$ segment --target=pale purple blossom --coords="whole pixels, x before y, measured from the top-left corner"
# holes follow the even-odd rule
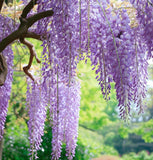
[[[51,107],[53,119],[53,128],[52,133],[53,131],[52,149],[53,153],[52,154],[52,159],[59,159],[61,151],[61,147],[63,142],[66,143],[66,155],[70,160],[74,158],[78,132],[78,124],[79,116],[80,96],[80,86],[79,81],[75,78],[73,78],[70,83],[69,85],[65,83],[59,81],[58,86],[58,90],[55,95],[56,95],[55,100]]]
[[[31,157],[35,156],[36,159],[37,155],[37,150],[39,150],[41,146],[42,138],[42,137],[44,134],[44,125],[46,117],[46,108],[47,104],[44,92],[41,86],[42,85],[37,84],[34,82],[30,80],[28,81],[27,92],[27,101],[26,105],[28,110],[29,115],[29,119],[28,123],[29,133],[30,147]]]
[[[13,61],[14,55],[13,57],[13,52],[10,46],[9,46],[5,48],[2,53],[5,58],[7,63],[8,71],[7,75],[6,80],[3,86],[0,86],[0,139],[2,139],[4,131],[4,129],[7,113],[9,100],[10,98],[12,84],[13,76]],[[0,41],[11,33],[11,28],[13,25],[13,23],[11,19],[6,17],[3,17],[1,14],[0,16],[0,22],[4,22],[2,23],[0,23]]]

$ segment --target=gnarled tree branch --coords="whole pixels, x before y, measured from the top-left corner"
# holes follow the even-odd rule
[[[52,16],[54,12],[52,10],[48,10],[48,11],[41,12],[34,15],[28,18],[27,19],[28,23],[27,24],[28,28],[31,26],[37,21],[46,17],[48,17]]]
[[[20,19],[21,23],[18,29],[5,38],[0,42],[0,52],[1,52],[10,44],[14,41],[20,38],[21,36],[22,38],[24,34],[25,36],[28,32],[29,27],[30,27],[37,21],[43,18],[48,17],[53,15],[53,11],[51,10],[47,11],[45,11],[34,15],[26,19],[25,17],[25,19],[21,17]]]
[[[30,12],[37,2],[37,0],[31,0],[23,10],[21,16],[22,18],[26,18],[28,13]]]
[[[29,31],[25,34],[23,34],[23,37],[28,38],[32,38],[37,40],[41,40],[42,34],[40,37],[40,35],[33,32],[29,32]],[[45,36],[44,35],[44,37],[45,37]]]
[[[0,12],[1,12],[4,0],[0,0]]]
[[[30,69],[30,68],[32,64],[34,56],[36,59],[37,63],[41,63],[41,62],[38,58],[34,48],[33,44],[23,38],[20,38],[20,42],[26,45],[28,48],[30,52],[30,56],[28,65],[24,67],[23,68],[24,72],[33,80],[34,80],[33,75],[32,77],[31,72],[30,74],[28,70]]]
[[[0,53],[0,86],[4,85],[5,79],[6,81],[7,71],[7,64],[4,56]]]
[[[25,38],[32,38],[36,39],[41,40],[41,36],[35,33],[31,32],[28,31],[29,27],[31,27],[34,23],[43,18],[52,16],[54,12],[51,10],[46,11],[35,14],[32,16],[27,18],[26,19],[27,15],[37,3],[37,0],[31,0],[26,6],[23,10],[23,11],[20,18],[20,24],[19,28],[5,38],[0,42],[0,53],[9,45],[14,41],[18,39],[29,48],[30,53],[30,57],[29,62],[27,66],[23,68],[24,71],[33,81],[34,79],[30,73],[28,71],[30,68],[32,64],[33,59],[34,55],[38,63],[40,63],[40,62],[36,55],[33,45],[29,42],[24,39]],[[2,6],[4,0],[0,0],[0,8],[1,10]],[[0,60],[2,61],[0,62],[5,63],[3,59]],[[6,77],[2,78],[5,79],[5,78]]]

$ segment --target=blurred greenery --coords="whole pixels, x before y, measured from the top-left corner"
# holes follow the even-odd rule
[[[122,158],[122,160],[152,160],[153,158],[153,153],[149,155],[147,151],[142,151],[137,154],[133,152],[128,153],[130,154],[125,154]]]
[[[79,63],[78,68],[78,76],[81,80],[81,98],[80,117],[80,124],[82,124],[88,127],[96,130],[101,128],[105,125],[118,120],[117,107],[117,102],[113,83],[112,86],[112,88],[110,96],[110,101],[106,101],[104,100],[102,95],[101,90],[96,79],[95,78],[96,76],[93,70],[92,69],[90,61],[88,59],[88,63],[86,64],[82,61]]]
[[[142,135],[142,138],[146,141],[144,142],[149,143],[153,142],[153,119],[150,119],[150,120],[146,122],[141,124],[139,128],[134,129],[134,132],[138,135]]]

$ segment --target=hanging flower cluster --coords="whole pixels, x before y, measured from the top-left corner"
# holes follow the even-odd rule
[[[79,44],[79,32],[77,32],[79,24],[78,14],[74,9],[78,10],[77,1],[64,1],[51,1],[45,2],[41,1],[38,5],[38,12],[43,11],[48,7],[52,8],[54,11],[54,15],[52,19],[47,18],[37,23],[37,27],[42,29],[37,29],[36,32],[46,36],[46,39],[44,40],[42,45],[44,49],[43,50],[42,59],[43,57],[42,76],[42,88],[45,92],[43,94],[46,98],[49,105],[52,122],[52,133],[53,137],[52,144],[52,159],[59,159],[60,157],[62,147],[62,143],[66,143],[66,147],[67,155],[68,159],[73,159],[75,152],[77,137],[78,124],[79,114],[80,98],[79,91],[79,83],[75,79],[75,71],[79,55],[79,52],[77,51]],[[33,117],[35,116],[30,116],[29,122],[35,123]],[[28,97],[34,96],[34,93],[27,92]],[[38,131],[34,130],[30,137],[31,141],[33,141],[32,135],[37,135],[33,133]],[[29,110],[31,114],[35,114],[33,110]],[[35,107],[30,103],[31,108]],[[32,130],[31,126],[28,130]],[[35,147],[37,151],[38,148]]]
[[[13,78],[13,68],[12,70],[13,64],[13,52],[10,46],[8,46],[1,54],[3,55],[6,61],[7,65],[7,75],[6,80],[3,86],[0,86],[0,140],[2,139],[4,131],[4,127],[7,114],[8,102],[10,98],[12,82]],[[4,38],[10,33],[11,33],[11,28],[13,25],[12,20],[6,17],[3,17],[1,14],[0,17],[0,22],[4,22],[2,23],[0,23],[0,41]],[[0,73],[1,75],[1,70]]]
[[[10,99],[11,89],[13,77],[13,68],[12,70],[13,64],[13,52],[10,47],[7,47],[3,52],[2,54],[6,56],[5,57],[7,62],[8,67],[8,71],[7,75],[6,80],[3,86],[0,87],[0,112],[1,110],[0,115],[0,139],[2,139],[4,131],[4,127],[7,114],[9,99]]]
[[[53,103],[50,109],[53,117],[53,129],[52,152],[52,160],[57,159],[57,160],[61,157],[60,156],[62,145],[63,142],[66,143],[66,151],[67,151],[66,155],[70,160],[73,159],[74,155],[75,155],[75,151],[77,139],[78,127],[79,114],[80,98],[80,93],[79,95],[80,86],[78,81],[74,79],[72,79],[69,85],[59,81],[58,85],[55,92],[56,92],[55,103]]]
[[[134,100],[140,113],[142,110],[142,100],[145,96],[146,91],[145,88],[147,80],[147,68],[146,51],[147,47],[144,42],[144,41],[139,38],[141,32],[140,28],[132,29],[130,25],[130,20],[128,15],[126,11],[124,10],[117,11],[113,11],[111,7],[108,2],[100,2],[96,5],[90,6],[90,47],[91,53],[90,58],[94,69],[97,76],[96,78],[98,81],[105,99],[109,99],[108,95],[109,95],[111,87],[110,82],[115,82],[115,87],[119,104],[120,118],[125,119],[129,117],[131,108],[131,104]],[[141,63],[139,62],[141,58]]]
[[[153,1],[147,0],[131,0],[131,2],[136,9],[137,11],[137,19],[138,19],[140,23],[140,27],[142,31],[142,33],[141,33],[144,39],[145,39],[145,43],[147,44],[148,50],[147,49],[148,54],[147,57],[149,58],[153,58],[153,53],[152,55],[153,47],[153,17],[152,19],[153,15]]]
[[[52,136],[53,134],[52,143],[52,159],[56,159],[58,160],[60,157],[62,147],[62,143],[66,143],[66,149],[67,153],[66,155],[69,159],[73,159],[74,155],[75,155],[75,151],[77,139],[78,127],[79,114],[80,98],[80,86],[79,82],[76,78],[72,78],[70,83],[69,84],[64,81],[62,81],[58,76],[57,82],[49,88],[48,84],[51,79],[50,80],[48,79],[47,85],[48,89],[46,89],[44,84],[41,86],[32,82],[28,81],[27,94],[27,104],[26,104],[29,111],[29,118],[30,118],[28,123],[29,131],[29,136],[31,147],[31,158],[35,157],[36,159],[37,157],[37,150],[39,150],[41,145],[44,127],[44,124],[46,116],[46,106],[48,106],[49,104],[51,118],[52,120]]]
[[[77,51],[79,44],[79,32],[75,32],[79,29],[79,19],[77,18],[79,14],[73,10],[78,9],[77,5],[77,1],[50,1],[51,8],[55,11],[51,24],[48,23],[48,27],[51,30],[47,30],[47,42],[46,39],[43,43],[44,48],[43,53],[43,57],[44,61],[42,70],[43,78],[43,87],[47,88],[48,94],[47,92],[47,97],[49,97],[50,107],[50,112],[53,122],[52,133],[53,137],[52,144],[52,159],[59,159],[60,157],[62,145],[63,141],[66,145],[67,155],[68,159],[73,159],[75,152],[77,137],[78,122],[79,112],[80,99],[79,90],[79,86],[78,82],[75,82],[75,71],[79,54]],[[57,11],[61,10],[61,12]]]
[[[28,122],[29,132],[29,138],[31,147],[30,151],[31,153],[31,157],[33,160],[33,157],[37,158],[37,151],[38,149],[39,151],[42,140],[42,137],[44,133],[44,125],[46,117],[46,104],[47,106],[45,95],[43,90],[41,87],[41,85],[39,85],[34,82],[30,82],[30,79],[27,86],[27,100],[26,98],[27,103],[26,103],[29,114],[29,118],[30,118]]]
[[[135,42],[135,57],[134,61],[135,67],[132,68],[132,72],[131,76],[133,77],[132,81],[133,85],[133,89],[134,101],[137,106],[138,112],[138,113],[142,113],[143,111],[143,100],[146,96],[146,86],[148,77],[148,73],[147,69],[148,67],[147,56],[149,55],[146,55],[147,53],[147,46],[144,42],[143,36],[141,34],[141,29],[136,28],[134,32]]]

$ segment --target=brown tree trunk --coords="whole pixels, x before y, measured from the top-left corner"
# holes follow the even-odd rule
[[[3,146],[3,137],[2,140],[0,142],[0,160],[2,160],[2,156]]]

